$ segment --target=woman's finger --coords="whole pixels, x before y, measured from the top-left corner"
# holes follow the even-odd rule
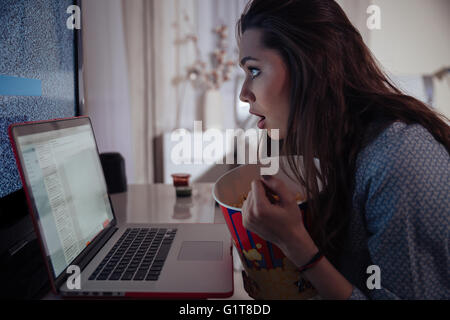
[[[263,184],[260,179],[256,180],[252,180],[252,194],[256,205],[255,210],[263,210],[268,208],[272,205],[266,195],[266,190]]]
[[[243,225],[246,229],[250,229],[248,228],[251,227],[251,223],[252,217],[251,218],[253,207],[253,201],[252,190],[250,190],[245,201],[244,202],[242,208],[242,217]]]
[[[288,188],[284,182],[280,179],[274,176],[268,175],[263,175],[262,177],[262,181],[268,189],[279,197],[280,201],[282,204],[286,204],[291,202],[295,200],[295,196]]]

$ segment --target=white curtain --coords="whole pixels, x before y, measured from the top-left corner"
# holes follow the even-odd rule
[[[89,115],[92,121],[96,138],[100,152],[120,152],[125,159],[126,165],[126,170],[128,181],[134,181],[134,158],[132,146],[131,128],[133,125],[131,121],[126,59],[121,2],[120,0],[89,0],[82,2],[83,66],[84,89],[85,101],[83,115]]]
[[[135,176],[135,183],[162,182],[162,140],[163,134],[182,127],[192,131],[195,120],[202,120],[202,104],[203,92],[196,89],[187,81],[176,81],[186,76],[186,68],[193,64],[196,58],[194,45],[190,43],[182,43],[178,41],[189,33],[196,33],[202,59],[209,64],[210,55],[216,47],[217,37],[213,32],[214,28],[223,24],[227,25],[229,42],[228,57],[238,60],[235,36],[235,27],[236,21],[247,1],[243,0],[122,0],[123,13],[123,23],[125,32],[127,60],[130,89],[131,114]],[[223,123],[224,128],[235,128],[233,109],[235,105],[235,81],[228,81],[221,89],[224,102],[222,112],[224,116]],[[235,80],[236,69],[231,79]]]
[[[235,38],[235,23],[248,0],[84,0],[82,18],[83,25],[85,109],[83,113],[91,117],[99,146],[100,152],[115,151],[119,152],[125,157],[128,183],[149,183],[161,181],[162,157],[160,144],[163,134],[178,128],[192,129],[194,120],[202,120],[202,92],[195,89],[187,82],[177,82],[178,77],[186,75],[186,67],[195,61],[195,49],[192,44],[177,45],[176,41],[191,31],[197,34],[202,57],[205,62],[209,62],[209,56],[215,48],[218,38],[211,30],[222,24],[227,25],[229,42],[228,57],[238,59]],[[235,105],[237,67],[230,81],[224,84],[221,89],[223,100],[223,127],[228,128],[236,127],[232,111]],[[175,28],[173,24],[178,24],[179,28]],[[184,18],[187,14],[189,21]]]
[[[131,130],[134,160],[135,178],[133,183],[140,184],[150,183],[154,182],[154,163],[153,140],[155,133],[155,113],[153,107],[154,103],[155,89],[154,83],[155,79],[154,73],[153,54],[153,35],[152,28],[153,10],[151,1],[138,0],[128,1],[122,1],[124,33],[125,38],[129,85],[130,99],[130,113],[132,125]]]

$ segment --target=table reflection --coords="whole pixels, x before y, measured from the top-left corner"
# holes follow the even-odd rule
[[[162,184],[136,185],[129,185],[127,192],[111,195],[111,198],[117,219],[121,223],[207,223],[224,222],[216,208],[212,193],[213,183],[192,183],[192,197],[176,197],[174,185]],[[218,217],[219,221],[215,221]]]

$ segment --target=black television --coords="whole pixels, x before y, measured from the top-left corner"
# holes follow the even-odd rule
[[[82,62],[81,31],[75,23],[80,16],[81,1],[71,0],[0,0],[0,7],[0,282],[5,290],[0,295],[7,293],[9,297],[34,298],[45,285],[46,274],[41,265],[42,261],[26,203],[25,196],[8,135],[8,126],[13,123],[79,116],[82,105]]]

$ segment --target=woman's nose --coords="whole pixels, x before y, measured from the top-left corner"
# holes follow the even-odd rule
[[[240,95],[239,97],[242,102],[250,103],[254,101],[255,100],[254,97],[253,93],[248,89],[245,83],[244,83],[241,89]]]

